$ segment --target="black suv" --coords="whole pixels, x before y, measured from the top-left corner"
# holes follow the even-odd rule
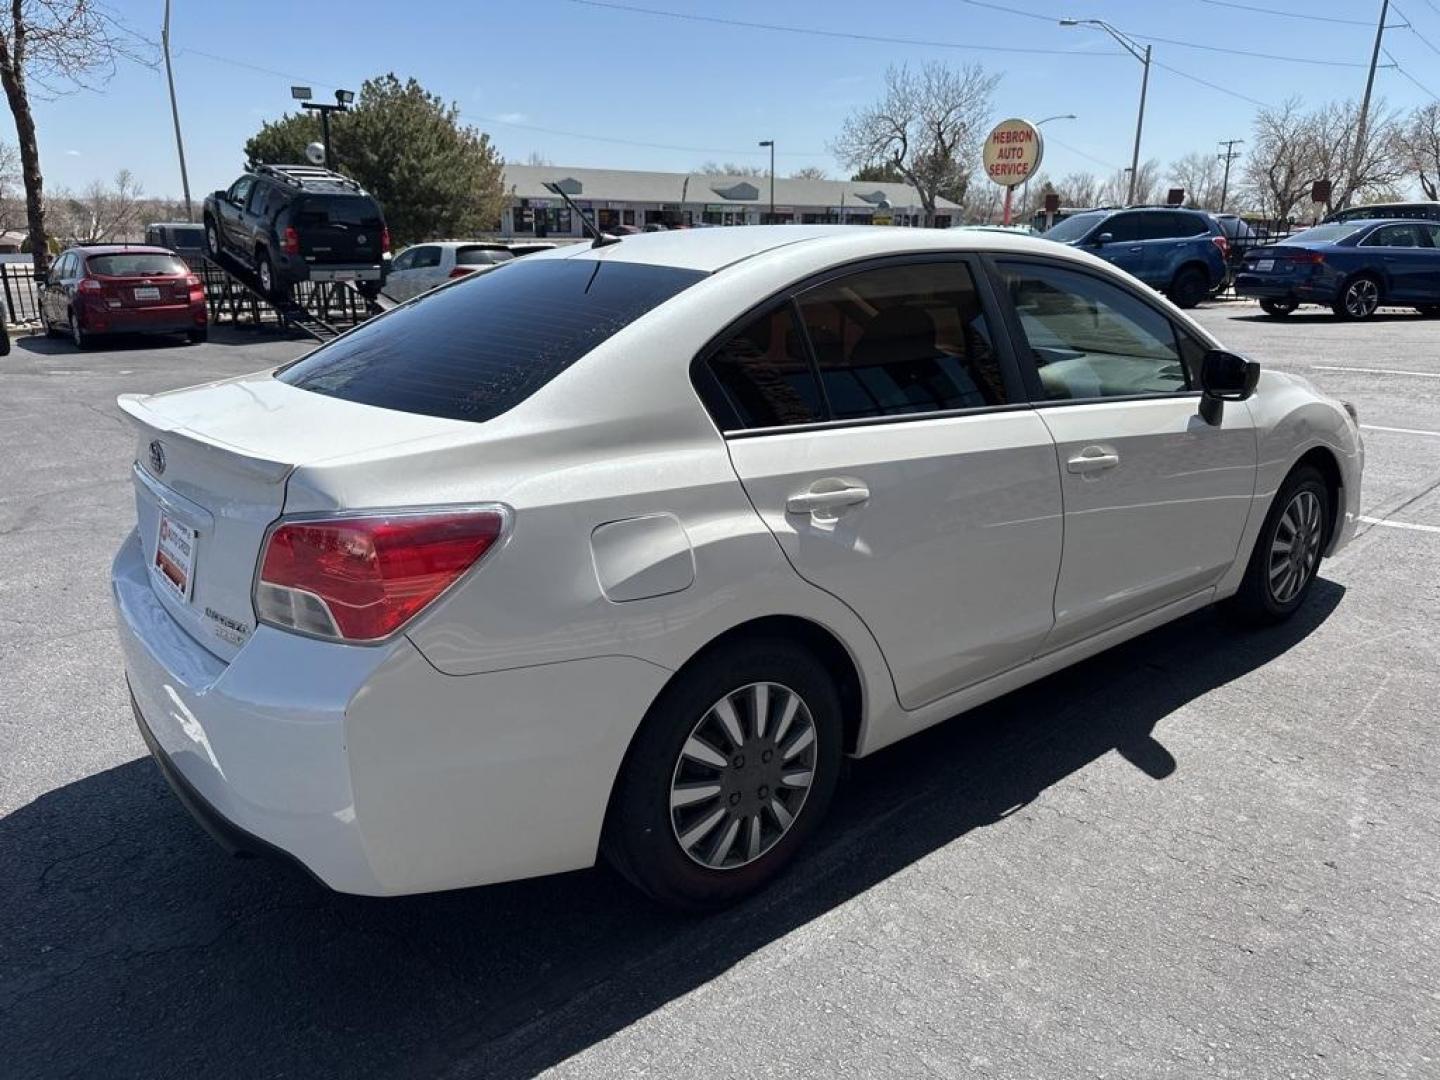
[[[204,202],[205,245],[212,257],[224,252],[253,272],[264,294],[277,299],[287,296],[295,283],[302,281],[355,281],[366,296],[377,296],[384,281],[390,249],[389,237],[379,204],[352,179],[324,168],[296,165],[258,165],[234,182],[228,190],[213,192]]]
[[[1343,223],[1353,221],[1376,219],[1400,219],[1440,221],[1440,201],[1423,202],[1375,204],[1351,207],[1333,213],[1324,218],[1324,223]]]

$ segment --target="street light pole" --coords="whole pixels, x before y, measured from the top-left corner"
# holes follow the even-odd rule
[[[187,221],[193,221],[193,210],[187,172],[171,63],[170,42],[170,0],[165,0],[164,17],[162,32],[162,42],[173,121],[187,217]]]
[[[775,223],[775,145],[774,140],[765,140],[758,143],[758,147],[768,147],[770,151],[769,190],[769,216],[771,225]]]
[[[1077,119],[1076,114],[1059,114],[1036,121],[1035,125],[1037,129],[1045,124],[1054,120],[1072,120]],[[1022,189],[1022,213],[1029,212],[1028,195],[1028,187],[1031,177],[1027,174]]]
[[[335,91],[336,104],[327,104],[309,100],[311,90],[307,87],[291,86],[292,96],[300,101],[303,109],[317,112],[321,115],[322,137],[325,153],[325,166],[333,170],[335,166],[332,153],[330,134],[330,114],[348,112],[355,96],[353,91],[341,89]]]
[[[1139,44],[1103,20],[1095,19],[1080,20],[1068,18],[1058,21],[1063,28],[1084,25],[1096,26],[1106,31],[1128,52],[1143,65],[1142,84],[1130,173],[1129,193],[1127,203],[1134,204],[1137,180],[1140,149],[1152,53],[1151,46],[1147,45],[1142,48]]]

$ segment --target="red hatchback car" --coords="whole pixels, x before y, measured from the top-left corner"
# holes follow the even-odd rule
[[[39,295],[40,318],[47,334],[57,337],[68,333],[78,348],[86,348],[97,334],[185,333],[193,344],[207,338],[208,320],[203,283],[176,254],[165,248],[136,245],[100,245],[68,248],[53,263]]]

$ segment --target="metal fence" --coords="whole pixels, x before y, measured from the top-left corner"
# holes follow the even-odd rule
[[[28,262],[0,262],[0,288],[3,292],[5,320],[10,324],[22,324],[39,321],[38,293],[33,264]]]

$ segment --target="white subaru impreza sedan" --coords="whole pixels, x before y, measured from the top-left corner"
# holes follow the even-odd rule
[[[142,736],[183,802],[227,845],[285,853],[334,890],[383,896],[453,888],[587,867],[601,854],[650,896],[690,909],[730,902],[775,877],[822,820],[841,764],[1217,600],[1250,623],[1286,619],[1304,602],[1320,562],[1354,534],[1364,453],[1353,411],[1292,375],[1258,371],[1145,286],[1078,250],[1018,236],[889,228],[777,226],[662,233],[560,248],[426,294],[274,371],[119,402],[139,430],[133,473],[139,523],[114,560],[113,583],[130,689]]]

